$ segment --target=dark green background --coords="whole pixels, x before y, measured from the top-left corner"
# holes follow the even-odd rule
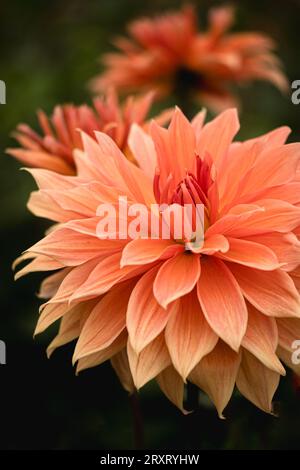
[[[7,87],[7,104],[0,106],[0,145],[1,149],[0,184],[1,223],[0,292],[1,297],[0,338],[7,343],[7,365],[0,367],[0,449],[100,449],[131,448],[133,444],[132,421],[128,398],[108,364],[89,370],[76,377],[71,365],[72,345],[57,351],[49,362],[46,357],[45,349],[56,329],[33,340],[32,334],[38,313],[38,301],[35,295],[42,276],[33,275],[14,283],[10,266],[13,260],[25,249],[41,238],[47,223],[30,215],[26,209],[27,197],[34,186],[29,175],[18,170],[19,164],[4,154],[4,149],[13,142],[8,135],[20,121],[36,126],[35,110],[40,107],[49,112],[57,102],[73,102],[77,104],[90,100],[86,82],[100,70],[97,59],[101,53],[110,49],[110,39],[114,34],[123,32],[126,22],[143,14],[149,14],[180,5],[181,1],[153,0],[56,0],[50,1],[24,0],[2,0],[0,7],[0,79],[5,80]],[[288,376],[282,383],[276,395],[280,418],[270,417],[256,409],[242,397],[236,395],[226,411],[227,420],[222,422],[204,398],[200,411],[184,418],[151,383],[140,392],[145,428],[146,448],[171,449],[290,449],[300,447],[300,397]],[[264,31],[276,38],[290,81],[300,78],[299,61],[299,1],[293,0],[259,1],[245,0],[238,2],[236,29]],[[283,124],[289,124],[293,130],[291,140],[299,140],[300,108],[291,103],[290,96],[284,97],[269,84],[257,84],[239,91],[243,104],[241,137],[251,137]],[[218,3],[201,0],[196,3],[203,18],[208,6]],[[169,103],[175,102],[171,96]]]

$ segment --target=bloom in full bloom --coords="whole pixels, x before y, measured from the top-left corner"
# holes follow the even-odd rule
[[[104,90],[112,83],[120,92],[131,92],[136,89],[156,89],[159,96],[175,92],[186,97],[190,93],[193,98],[197,97],[207,106],[214,110],[219,111],[235,104],[235,99],[228,88],[231,84],[248,82],[255,79],[268,80],[283,91],[287,91],[287,81],[281,69],[280,60],[273,54],[274,42],[267,36],[257,32],[227,33],[233,22],[233,10],[228,7],[215,8],[209,11],[209,24],[207,32],[198,32],[195,11],[191,6],[186,6],[181,11],[162,15],[154,19],[146,18],[132,22],[129,26],[129,38],[119,38],[114,41],[119,51],[106,54],[103,61],[107,69],[103,74],[93,80],[91,84],[93,90],[97,92]]]
[[[40,333],[55,321],[60,321],[59,333],[48,348],[49,355],[58,347],[77,338],[74,356],[78,371],[95,366],[109,359],[126,389],[139,388],[155,377],[167,397],[182,410],[185,382],[191,381],[208,394],[221,416],[236,386],[243,395],[262,410],[272,413],[272,399],[280,378],[286,372],[281,361],[299,373],[291,358],[293,341],[300,337],[300,241],[300,182],[299,173],[300,143],[285,144],[290,128],[282,127],[260,137],[242,142],[232,142],[240,127],[235,109],[227,110],[205,125],[202,111],[190,123],[177,107],[167,130],[153,121],[147,134],[139,125],[133,125],[130,132],[129,145],[138,166],[128,160],[109,136],[100,132],[95,133],[96,140],[83,133],[83,151],[75,154],[77,176],[66,176],[42,169],[29,169],[40,188],[30,198],[29,207],[36,215],[48,218],[57,223],[48,235],[29,249],[20,259],[31,259],[30,263],[18,272],[18,277],[32,271],[56,271],[41,284],[40,297],[47,300],[42,306],[35,333]],[[152,239],[118,237],[119,225],[112,239],[101,238],[96,230],[100,215],[96,215],[100,202],[115,204],[121,195],[148,208],[155,203],[164,204],[162,211],[173,209],[180,211],[184,204],[203,204],[205,211],[204,243],[200,247],[184,244],[183,240],[158,238]]]
[[[56,106],[50,120],[43,111],[38,111],[38,119],[43,135],[39,135],[26,124],[19,124],[14,135],[15,139],[21,144],[21,148],[7,148],[7,153],[13,156],[28,166],[52,170],[62,174],[74,174],[75,168],[73,153],[74,149],[82,149],[82,143],[79,128],[93,138],[95,129],[104,132],[111,136],[122,151],[127,152],[127,140],[130,127],[133,122],[144,126],[153,100],[153,93],[150,92],[138,98],[128,97],[124,105],[120,105],[115,89],[111,88],[103,97],[94,98],[94,109],[86,105],[77,106],[70,105]],[[168,118],[168,111],[160,117],[163,123]]]

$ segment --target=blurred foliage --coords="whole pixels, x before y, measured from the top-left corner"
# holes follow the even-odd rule
[[[1,22],[0,41],[0,79],[5,80],[7,87],[7,104],[0,106],[1,185],[1,238],[0,289],[1,301],[0,338],[7,342],[7,366],[0,366],[1,401],[0,420],[0,448],[5,449],[102,449],[129,448],[133,446],[132,421],[128,398],[108,364],[87,371],[76,377],[71,365],[73,344],[56,352],[49,362],[46,357],[45,348],[54,332],[46,333],[33,342],[32,335],[38,312],[38,301],[35,294],[42,276],[33,275],[14,284],[10,264],[23,250],[40,238],[48,224],[31,216],[26,209],[27,196],[34,186],[29,175],[18,170],[19,164],[4,154],[4,149],[13,143],[9,135],[20,121],[36,126],[35,109],[42,108],[49,113],[58,102],[79,103],[90,100],[86,82],[101,70],[96,58],[112,47],[110,41],[113,35],[123,33],[128,21],[141,15],[151,14],[179,6],[182,2],[173,0],[53,0],[47,3],[36,0],[2,0],[0,7]],[[226,411],[227,420],[221,421],[203,396],[199,410],[186,418],[171,405],[154,384],[150,384],[140,393],[145,425],[146,447],[160,449],[299,449],[300,397],[292,386],[291,378],[287,377],[276,394],[280,417],[276,418],[263,414],[237,394]],[[246,0],[237,3],[237,18],[236,29],[264,31],[276,40],[290,80],[300,78],[298,51],[300,6],[298,0]],[[290,140],[299,140],[299,107],[292,105],[290,96],[284,97],[270,85],[258,83],[240,90],[243,104],[241,138],[251,137],[283,124],[290,125],[294,131]],[[205,0],[194,1],[203,17],[209,6],[221,3]]]

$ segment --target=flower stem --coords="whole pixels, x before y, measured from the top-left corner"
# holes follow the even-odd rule
[[[133,426],[134,442],[134,449],[136,450],[144,448],[144,428],[143,417],[141,411],[140,403],[137,391],[134,391],[130,396],[130,400],[132,415]]]

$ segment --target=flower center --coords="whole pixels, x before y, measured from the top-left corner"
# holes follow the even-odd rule
[[[190,214],[192,226],[195,228],[197,223],[197,217],[199,217],[199,213],[202,211],[204,230],[206,230],[210,223],[210,213],[209,190],[213,183],[213,180],[211,174],[211,164],[197,156],[196,159],[195,172],[186,172],[186,174],[179,183],[175,184],[173,176],[170,174],[163,188],[160,184],[160,174],[157,172],[154,179],[154,192],[156,200],[159,204],[178,204],[185,207],[190,206],[191,210]]]

